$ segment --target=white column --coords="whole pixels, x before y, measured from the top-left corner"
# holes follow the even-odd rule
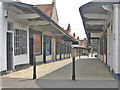
[[[6,70],[7,68],[6,55],[6,27],[5,14],[4,6],[3,2],[0,2],[0,71]]]
[[[120,21],[118,19],[120,18],[118,16],[120,15],[118,15],[120,10],[119,9],[117,4],[116,3],[113,7],[113,69],[116,75],[117,73],[118,75],[118,58],[119,54],[118,56],[119,51],[118,53],[119,50],[118,50],[120,47],[118,43],[120,42],[119,37],[118,39],[119,29],[119,25]]]
[[[118,36],[118,72],[120,75],[120,4],[118,7],[118,34],[117,32]]]
[[[109,50],[110,54],[110,70],[114,69],[113,68],[113,41],[114,43],[113,39],[113,35],[112,22],[110,26],[110,30],[109,35],[110,33],[109,38],[110,38],[109,41],[109,46],[110,46],[109,48],[110,52]]]
[[[113,67],[112,65],[113,55],[113,37],[111,29],[111,24],[109,28],[108,27],[107,36],[107,65],[111,66],[110,67],[110,71],[112,71]]]

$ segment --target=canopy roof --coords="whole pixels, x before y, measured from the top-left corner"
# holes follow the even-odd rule
[[[73,43],[77,43],[77,42],[74,38],[70,37],[68,33],[65,32],[63,28],[62,28],[56,23],[48,16],[42,11],[38,8],[33,5],[23,3],[19,2],[5,2],[5,6],[6,10],[12,11],[12,12],[16,13],[15,16],[12,17],[13,16],[11,16],[13,20],[16,22],[22,23],[28,25],[30,25],[30,28],[39,28],[39,30],[40,30],[52,33],[54,35],[59,36],[66,37],[65,40],[68,41],[72,41]]]
[[[85,31],[87,35],[88,39],[99,39],[99,36],[101,32],[103,32],[105,27],[110,25],[110,22],[109,24],[108,20],[110,17],[109,12],[113,11],[112,10],[113,3],[114,4],[118,4],[120,3],[119,0],[94,0],[80,7],[79,9],[83,22]]]

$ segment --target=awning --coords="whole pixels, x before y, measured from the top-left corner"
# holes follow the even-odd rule
[[[112,9],[112,5],[115,4],[119,4],[119,0],[93,0],[93,1],[86,4],[80,7],[79,9],[83,22],[85,31],[87,35],[88,39],[100,39],[101,34],[104,30],[105,26],[109,27],[110,23],[109,24],[108,19],[110,18],[109,11],[110,13]]]
[[[41,28],[39,29],[45,31],[46,29],[46,33],[48,31],[52,33],[54,35],[65,37],[67,38],[74,43],[77,43],[77,41],[73,38],[70,37],[68,33],[65,32],[63,28],[62,28],[50,18],[44,13],[39,9],[33,5],[23,3],[19,2],[5,2],[5,3],[8,7],[7,6],[7,10],[11,10],[12,11],[17,10],[15,11],[17,14],[16,18],[20,20],[18,20],[16,21],[24,24],[26,24],[30,25],[30,28]]]

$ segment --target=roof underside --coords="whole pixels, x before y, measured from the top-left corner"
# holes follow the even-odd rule
[[[91,33],[99,33],[103,32],[103,27],[107,25],[107,21],[109,17],[109,12],[108,14],[109,11],[103,7],[106,6],[104,7],[109,6],[110,7],[115,3],[116,5],[116,2],[90,2],[84,5],[79,8],[80,13],[83,20],[84,27],[88,38],[90,39],[91,38],[92,39],[90,36]]]
[[[16,18],[17,17],[21,15],[28,15],[28,16],[32,14],[33,16],[35,13],[35,17],[29,18],[28,17],[24,18],[24,16],[14,21],[17,22],[22,23],[28,25],[26,24],[30,25],[30,28],[34,27],[36,28],[38,27],[39,29],[44,31],[53,33],[54,35],[63,36],[67,38],[66,40],[71,41],[76,43],[77,41],[72,38],[66,33],[64,31],[61,27],[50,18],[42,11],[40,10],[36,7],[32,5],[26,4],[19,2],[6,2],[5,5],[7,8],[5,8],[11,11],[16,13]],[[45,23],[44,25],[42,24],[41,23],[41,22]],[[14,18],[15,16],[13,16],[13,20]]]

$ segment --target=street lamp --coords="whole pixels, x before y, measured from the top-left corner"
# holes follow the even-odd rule
[[[72,61],[72,80],[75,80],[75,58],[77,54],[77,48],[76,50],[73,46],[71,51]]]
[[[71,53],[72,59],[72,80],[75,80],[75,58],[77,55],[77,49],[79,49],[79,59],[80,57],[80,50],[83,49],[87,49],[84,47],[82,47],[78,45],[74,45],[70,46],[72,47]]]

